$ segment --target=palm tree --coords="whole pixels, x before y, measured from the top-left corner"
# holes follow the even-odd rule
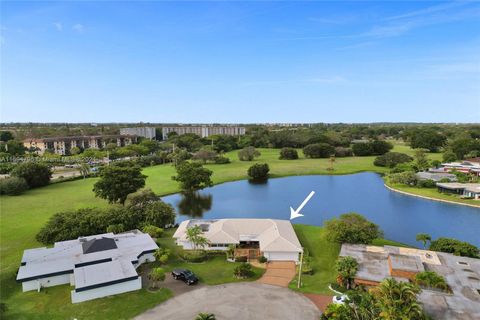
[[[83,177],[85,180],[86,176],[90,173],[90,166],[86,163],[82,163],[79,169],[80,173]]]
[[[216,318],[214,314],[212,313],[200,313],[196,316],[195,320],[216,320]]]
[[[431,241],[431,236],[428,234],[424,233],[420,233],[416,235],[416,241],[421,241],[423,244],[424,249],[426,249],[426,244]]]
[[[330,162],[330,168],[329,166],[328,170],[333,171],[334,169],[334,164],[336,160],[335,155],[331,155],[329,160]]]
[[[387,320],[420,320],[425,318],[421,304],[417,302],[417,294],[421,291],[415,284],[404,282],[399,282],[392,278],[388,278],[381,283],[377,288],[371,290],[375,298],[375,305],[380,309],[380,318]]]
[[[193,226],[195,227],[187,228],[186,235],[187,240],[189,240],[193,245],[194,250],[197,250],[198,246],[204,248],[209,242],[202,234],[202,229],[198,226]]]
[[[345,286],[347,290],[351,288],[352,280],[353,280],[358,269],[358,263],[353,257],[345,256],[347,257],[342,257],[338,260],[337,261],[336,265],[336,269],[338,273],[338,277]]]

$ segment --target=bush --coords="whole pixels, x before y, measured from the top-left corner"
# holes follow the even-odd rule
[[[247,260],[248,260],[246,256],[239,256],[235,258],[235,262],[247,262]]]
[[[216,158],[215,156],[214,163],[217,164],[227,164],[231,162],[229,158],[224,156],[217,156]]]
[[[338,218],[334,218],[325,222],[326,235],[328,240],[339,243],[368,244],[370,244],[373,240],[382,236],[382,232],[377,225],[369,221],[361,215],[356,213],[349,213],[347,214],[343,214]]]
[[[2,179],[0,181],[0,194],[5,195],[19,195],[28,189],[28,185],[24,178],[12,177],[8,178]]]
[[[373,154],[373,149],[371,144],[369,143],[354,143],[352,147],[353,152],[355,155],[356,156],[369,156]]]
[[[403,184],[413,186],[417,184],[418,179],[415,173],[416,172],[408,171],[407,171],[399,173],[395,173],[388,175],[389,181],[393,184]]]
[[[165,279],[165,271],[163,268],[159,267],[152,269],[149,274],[149,278],[154,281],[164,281]]]
[[[267,262],[267,258],[266,257],[262,255],[262,256],[259,257],[258,260],[259,263],[265,263]]]
[[[166,248],[159,248],[154,252],[154,256],[156,260],[163,264],[167,263],[171,253],[171,250]]]
[[[382,155],[386,153],[393,148],[393,145],[390,143],[386,141],[380,140],[375,140],[371,142],[370,142],[372,147],[373,153],[373,155]]]
[[[348,157],[353,156],[353,152],[351,148],[341,147],[336,147],[335,150],[335,156],[338,157]]]
[[[305,156],[311,158],[327,158],[334,154],[335,150],[334,147],[328,144],[324,143],[317,143],[313,144],[310,144],[304,147],[303,150]]]
[[[52,216],[37,235],[37,240],[45,244],[66,240],[75,239],[82,236],[86,236],[104,233],[109,226],[122,224],[125,230],[141,229],[144,225],[155,225],[162,226],[174,223],[175,213],[174,208],[163,202],[158,199],[147,203],[143,206],[135,205],[124,207],[115,206],[104,209],[94,208],[86,208],[77,210],[60,212]]]
[[[110,233],[110,232],[115,234],[120,233],[125,231],[125,228],[123,224],[112,224],[114,225],[109,225],[106,230],[106,231]]]
[[[406,163],[411,161],[414,159],[407,155],[407,154],[395,152],[388,152],[385,154],[377,157],[374,161],[374,165],[383,167],[387,167],[392,168],[401,163]]]
[[[15,167],[15,165],[11,163],[2,162],[1,164],[0,162],[0,174],[9,174]]]
[[[428,180],[418,180],[416,184],[417,187],[424,188],[435,188],[436,186],[436,182],[430,179],[426,179]]]
[[[439,238],[436,240],[431,241],[429,249],[433,251],[437,251],[454,254],[455,255],[475,258],[479,258],[479,249],[475,246],[467,242],[463,242],[455,239],[447,238]]]
[[[142,231],[145,233],[147,233],[153,238],[158,238],[162,236],[164,230],[162,228],[152,225],[147,225],[145,226],[144,226]]]
[[[442,159],[444,163],[445,162],[453,162],[457,160],[457,157],[455,153],[450,150],[447,150],[443,155]]]
[[[241,263],[241,264],[234,268],[234,275],[236,278],[240,278],[243,279],[251,277],[253,274],[252,266],[248,263]]]
[[[251,146],[247,147],[246,147],[239,151],[238,154],[239,160],[244,161],[251,161],[260,156],[261,154],[260,152],[253,147]]]
[[[355,155],[358,156],[382,155],[383,155],[393,148],[392,144],[386,141],[378,140],[368,142],[364,143],[359,143],[353,144],[352,148]]]
[[[50,180],[52,173],[49,167],[43,163],[33,162],[26,162],[19,164],[10,172],[13,177],[23,178],[26,182],[30,188],[34,188],[44,186],[48,184]]]
[[[291,160],[298,159],[298,153],[296,149],[288,147],[285,147],[280,150],[280,155],[279,159],[282,160]]]
[[[180,255],[183,260],[190,262],[202,262],[206,260],[207,258],[207,254],[205,250],[197,250],[193,251],[183,251]]]
[[[414,281],[417,285],[424,287],[430,288],[439,289],[443,291],[449,291],[449,288],[444,278],[440,275],[435,272],[431,271],[424,271],[419,273],[418,272],[415,276]]]
[[[263,180],[268,178],[269,168],[268,164],[264,163],[257,163],[253,165],[248,169],[248,176],[255,180]]]

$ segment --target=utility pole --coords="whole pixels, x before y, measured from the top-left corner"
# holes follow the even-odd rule
[[[297,288],[300,288],[301,284],[302,264],[303,266],[303,247],[302,250],[300,260],[300,262],[298,278]]]

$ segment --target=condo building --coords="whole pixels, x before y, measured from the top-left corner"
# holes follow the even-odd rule
[[[163,140],[167,139],[169,133],[174,132],[180,135],[191,133],[195,134],[203,138],[213,135],[230,135],[234,136],[245,135],[245,127],[233,126],[172,126],[170,127],[166,126],[162,128],[162,136]]]
[[[71,154],[71,149],[75,147],[82,149],[92,148],[93,149],[99,149],[103,148],[110,143],[115,143],[120,147],[132,144],[137,141],[137,135],[99,135],[97,136],[79,136],[57,137],[34,139],[28,139],[24,140],[23,144],[27,149],[32,150],[39,154],[43,154],[45,151],[49,150],[54,153],[62,155],[67,155]]]
[[[133,135],[146,138],[152,140],[156,138],[156,131],[155,127],[134,127],[130,128],[121,128],[120,131],[120,135]]]

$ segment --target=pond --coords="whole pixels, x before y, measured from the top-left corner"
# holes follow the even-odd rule
[[[321,226],[324,221],[348,212],[358,212],[379,225],[384,232],[385,238],[416,246],[422,245],[415,241],[416,233],[429,233],[433,239],[440,237],[450,237],[469,242],[480,247],[480,209],[418,198],[393,192],[385,188],[381,177],[374,173],[361,173],[352,175],[334,176],[299,176],[271,179],[264,184],[253,184],[246,180],[226,183],[203,190],[192,196],[177,194],[164,197],[164,201],[173,205],[178,213],[177,222],[192,218],[265,218],[290,219],[290,206],[296,209],[313,189],[316,193],[301,211],[304,217],[296,218],[291,222]]]

